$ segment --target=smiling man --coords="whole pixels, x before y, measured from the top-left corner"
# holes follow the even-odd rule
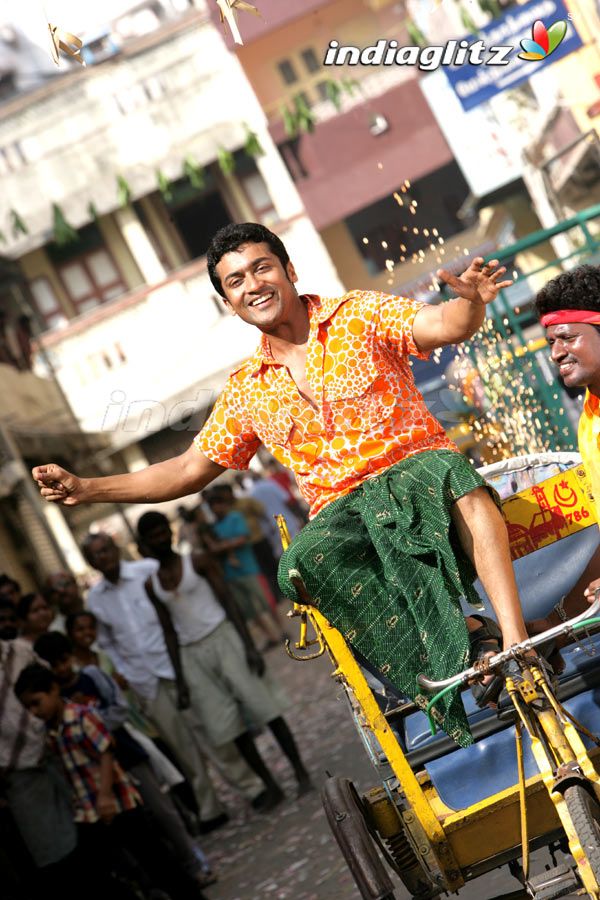
[[[298,571],[315,603],[361,655],[405,694],[416,697],[415,674],[425,670],[433,679],[446,677],[498,647],[484,623],[472,616],[465,621],[458,603],[461,595],[477,601],[472,585],[476,570],[497,614],[505,647],[526,638],[504,522],[489,489],[429,412],[414,383],[408,356],[427,357],[432,350],[467,340],[484,324],[486,306],[509,281],[500,281],[505,269],[476,258],[460,278],[442,270],[438,273],[459,296],[437,307],[373,291],[352,291],[335,299],[297,293],[297,273],[280,238],[259,224],[229,225],[215,236],[207,253],[209,277],[231,313],[262,332],[256,354],[232,373],[204,428],[185,454],[135,473],[83,480],[53,464],[32,471],[45,499],[70,505],[97,501],[152,502],[176,498],[202,489],[227,468],[245,469],[261,444],[295,474],[301,494],[311,507],[311,519],[284,556],[280,569],[282,589],[293,597],[290,569]],[[444,728],[459,742],[470,742],[460,698],[448,696],[442,703]]]
[[[598,521],[600,526],[600,268],[584,264],[551,280],[536,296],[536,308],[542,324],[545,328],[552,359],[564,384],[570,388],[587,388],[578,433],[578,445],[586,470],[591,481]],[[591,602],[595,590],[600,587],[600,578],[596,578],[587,586],[585,597]]]

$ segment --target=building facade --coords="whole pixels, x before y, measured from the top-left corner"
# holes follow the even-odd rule
[[[52,377],[69,402],[74,420],[94,446],[87,466],[97,472],[137,468],[186,449],[230,372],[256,345],[255,333],[226,312],[207,275],[205,253],[214,231],[230,222],[259,221],[279,233],[300,272],[300,290],[336,294],[344,287],[268,130],[266,118],[239,64],[229,54],[203,3],[167,5],[148,2],[133,12],[149,12],[138,35],[114,21],[85,45],[86,68],[69,69],[32,90],[7,96],[0,108],[0,165],[3,170],[4,248],[24,277],[37,323],[33,368],[42,383]],[[88,526],[92,512],[78,509],[65,512],[78,533]],[[34,461],[48,460],[52,447],[40,447]]]

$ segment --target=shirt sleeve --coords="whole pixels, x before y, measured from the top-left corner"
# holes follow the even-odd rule
[[[103,651],[109,659],[117,672],[123,672],[124,661],[120,655],[118,646],[113,637],[113,633],[111,628],[102,618],[102,608],[101,604],[95,602],[95,597],[92,592],[93,588],[88,595],[87,606],[90,611],[95,615],[97,622],[97,638],[96,642],[99,649]]]
[[[431,353],[419,350],[414,340],[413,327],[415,316],[426,304],[420,301],[378,292],[373,292],[375,307],[373,321],[376,339],[392,346],[402,355],[411,355],[421,359],[427,359]]]
[[[211,460],[224,468],[247,469],[261,442],[254,430],[248,410],[245,408],[242,384],[234,378],[230,378],[223,392],[219,397],[207,422],[194,440],[194,445]]]
[[[84,738],[83,742],[92,753],[99,756],[108,751],[112,748],[112,739],[108,730],[99,715],[86,708],[81,710],[81,725]]]

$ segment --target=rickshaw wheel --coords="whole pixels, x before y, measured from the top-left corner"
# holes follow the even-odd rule
[[[379,855],[366,823],[362,803],[352,782],[345,778],[330,777],[326,782],[321,795],[322,801],[330,828],[338,844],[363,900],[395,900],[394,887]]]
[[[600,803],[582,784],[575,784],[564,790],[564,799],[575,830],[595,878],[600,884]]]

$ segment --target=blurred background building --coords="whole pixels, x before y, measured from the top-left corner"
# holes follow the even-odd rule
[[[88,37],[84,52],[88,67],[41,73],[22,82],[18,62],[31,51],[26,37],[13,31],[10,41],[14,70],[7,69],[0,116],[0,167],[3,184],[3,208],[10,214],[3,232],[4,248],[23,277],[34,341],[33,373],[15,375],[42,392],[56,386],[68,400],[74,421],[87,439],[87,458],[74,458],[67,444],[38,443],[21,448],[28,464],[51,456],[61,462],[91,471],[132,470],[184,450],[205,419],[230,370],[253,350],[256,336],[229,314],[207,278],[205,254],[210,238],[219,227],[235,221],[257,220],[278,231],[306,278],[301,288],[339,294],[343,287],[267,129],[265,116],[239,65],[229,53],[202,4],[151,2],[138,4]],[[41,393],[34,409],[17,394],[13,402],[30,425],[46,404]],[[99,510],[64,511],[79,534]],[[24,311],[2,304],[14,330]]]

